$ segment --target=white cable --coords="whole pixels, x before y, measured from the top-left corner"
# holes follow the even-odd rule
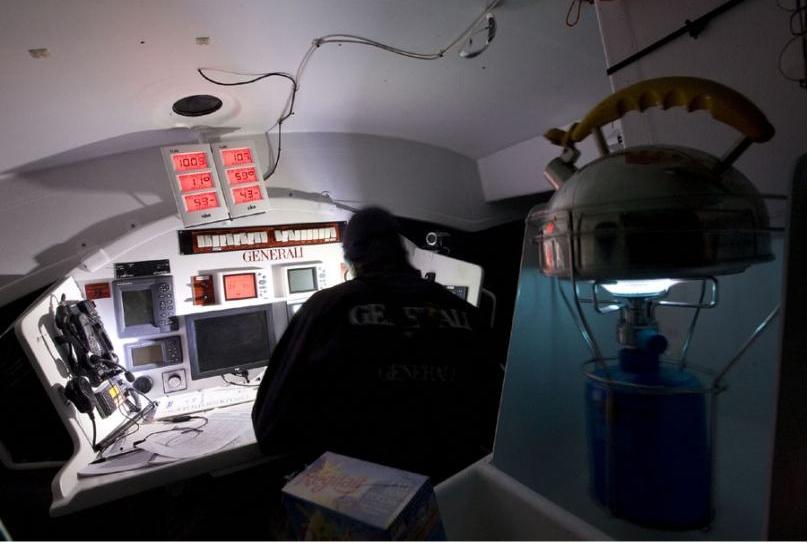
[[[333,34],[325,35],[313,40],[311,45],[301,60],[295,74],[295,80],[297,84],[297,92],[301,91],[301,81],[307,65],[316,50],[323,45],[337,43],[349,43],[376,47],[392,53],[419,60],[436,60],[442,58],[446,53],[471,34],[479,23],[484,19],[488,13],[500,4],[503,0],[492,0],[466,29],[444,48],[434,53],[420,53],[399,48],[360,36],[348,34]],[[292,98],[292,92],[290,92],[282,111],[286,112],[290,107]],[[283,116],[282,114],[275,123],[266,130],[266,134],[273,130]]]

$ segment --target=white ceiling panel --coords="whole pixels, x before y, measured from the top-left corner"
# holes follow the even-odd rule
[[[148,144],[161,145],[175,136],[164,130],[196,124],[226,127],[225,131],[258,133],[271,126],[282,110],[290,85],[275,77],[244,87],[218,87],[202,80],[195,72],[196,67],[215,67],[245,72],[294,71],[314,38],[330,33],[351,33],[419,52],[435,52],[449,43],[479,15],[487,3],[480,0],[31,0],[0,0],[0,112],[2,136],[0,173],[53,164],[60,158],[82,159],[82,149],[124,150]],[[441,60],[429,61],[409,59],[366,46],[325,44],[314,54],[301,81],[295,115],[283,126],[286,131],[350,132],[394,136],[444,147],[476,159],[580,117],[593,103],[610,92],[593,8],[584,4],[581,22],[573,29],[564,25],[569,0],[505,0],[496,10],[498,35],[487,51],[475,59],[460,59],[454,50]],[[170,113],[171,103],[183,96],[198,93],[221,95],[226,105],[218,114],[189,120]],[[34,60],[27,50],[47,47],[50,56]],[[196,45],[195,37],[209,36],[210,45]]]

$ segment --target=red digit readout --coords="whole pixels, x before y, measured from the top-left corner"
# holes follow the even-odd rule
[[[215,208],[219,206],[218,200],[215,192],[209,192],[203,193],[189,195],[185,195],[184,197],[186,208],[188,212],[195,212],[204,210],[210,208]]]
[[[250,185],[252,186],[243,187],[232,190],[235,203],[239,204],[263,199],[258,185]]]
[[[203,189],[211,188],[214,186],[212,176],[209,170],[206,172],[180,175],[178,178],[182,192],[188,192]]]
[[[193,152],[189,153],[179,153],[171,155],[175,171],[180,172],[208,168],[207,155],[203,152]]]
[[[228,182],[232,185],[249,182],[258,182],[256,171],[254,167],[247,168],[231,169],[226,171]]]
[[[250,148],[237,148],[233,149],[221,149],[221,155],[224,166],[233,166],[237,165],[250,164],[254,163]]]
[[[257,297],[256,288],[256,283],[255,274],[251,273],[244,274],[224,275],[224,282],[225,300],[237,300],[253,298]]]

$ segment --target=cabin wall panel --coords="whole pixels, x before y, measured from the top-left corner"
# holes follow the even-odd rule
[[[4,304],[59,278],[80,262],[83,256],[143,224],[177,213],[159,149],[155,147],[44,169],[7,174],[0,179],[0,227],[3,259],[0,263],[0,304]],[[476,231],[524,216],[525,206],[491,205],[485,203],[475,161],[446,149],[399,139],[353,134],[329,133],[283,134],[281,162],[268,185],[318,193],[327,191],[333,198],[353,207],[375,204],[384,206],[400,216],[447,225],[458,229]],[[265,137],[254,135],[263,164],[269,164],[269,153]]]
[[[552,160],[560,155],[561,148],[551,144],[541,135],[506,148],[477,160],[485,201],[490,202],[513,197],[553,190],[552,186],[547,182],[543,174],[545,166]],[[588,138],[576,146],[582,153],[577,165],[584,165],[597,157],[597,153],[591,138]],[[581,105],[580,118],[585,115],[591,105]],[[608,87],[605,83],[606,77],[604,72],[604,98],[608,93]],[[549,129],[554,127],[544,127]]]
[[[797,83],[786,80],[778,70],[780,51],[792,37],[789,31],[790,13],[780,8],[775,0],[746,0],[712,20],[697,40],[685,34],[633,64],[614,73],[611,79],[613,89],[619,89],[645,79],[667,76],[692,76],[715,80],[744,94],[764,112],[777,131],[768,143],[753,145],[735,165],[764,192],[787,194],[797,159],[806,149],[806,93]],[[603,2],[598,4],[599,17],[608,65],[612,65],[684,25],[686,19],[693,20],[722,4],[723,0],[670,2],[644,2],[640,0],[626,0],[619,2]],[[665,111],[654,109],[643,114],[629,113],[622,122],[626,144],[669,143],[701,149],[720,156],[729,148],[739,135],[735,130],[712,119],[706,112],[686,113],[682,107]],[[804,62],[798,43],[793,43],[783,58],[783,65],[797,73]],[[794,4],[780,0],[783,5]]]
[[[525,209],[487,204],[475,160],[449,150],[408,140],[359,134],[335,133],[292,133],[283,135],[280,163],[271,184],[312,192],[328,191],[333,199],[354,207],[376,204],[387,208],[397,215],[471,231],[481,230],[523,216]],[[277,135],[271,137],[273,150],[277,149]]]

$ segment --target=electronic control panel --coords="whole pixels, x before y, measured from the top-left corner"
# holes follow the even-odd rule
[[[115,320],[119,337],[124,338],[169,332],[178,328],[175,312],[174,294],[172,277],[168,275],[137,278],[129,278],[112,281],[112,295],[115,308]]]
[[[146,225],[141,239],[136,230],[75,269],[71,274],[87,299],[91,298],[108,331],[112,345],[123,366],[136,377],[136,388],[147,394],[171,394],[218,387],[256,377],[269,362],[271,353],[293,316],[313,294],[350,279],[341,244],[347,213],[340,210],[308,211],[297,202],[280,199],[278,212],[234,218],[231,224],[188,229],[176,216],[163,220],[168,227],[158,232]],[[405,240],[412,264],[424,274],[429,273],[460,297],[476,304],[482,274],[478,266],[421,250]],[[248,156],[226,158],[221,152],[239,147],[216,148],[222,168],[242,167],[232,161],[247,160]],[[207,164],[215,172],[217,164],[212,154]],[[192,166],[202,166],[201,155]]]
[[[124,360],[128,369],[134,371],[177,365],[182,363],[183,355],[180,336],[176,335],[168,337],[146,340],[125,344]]]
[[[265,212],[268,208],[268,197],[263,179],[263,171],[258,161],[256,150],[251,142],[243,141],[211,144],[213,156],[223,187],[223,194],[228,207],[231,218],[241,217]]]
[[[162,148],[163,161],[168,174],[170,184],[183,225],[190,226],[225,220],[230,217],[209,144],[197,144],[195,145],[176,145]]]
[[[269,209],[269,201],[257,153],[251,141],[171,146],[161,148],[163,159],[177,207],[184,225],[192,226],[263,213]]]
[[[293,302],[297,302],[308,297],[315,292],[328,287],[329,283],[327,271],[323,263],[302,263],[289,266],[275,267],[273,271],[278,296],[282,296]]]
[[[92,272],[79,269],[75,275],[78,285],[95,304],[110,333],[110,339],[122,365],[135,376],[135,387],[148,395],[173,394],[243,382],[247,373],[252,377],[263,371],[293,312],[313,293],[344,281],[345,265],[340,241],[345,222],[333,220],[340,216],[316,217],[320,221],[262,224],[260,215],[236,219],[233,225],[185,230],[178,220],[176,228],[120,254],[118,258]]]

